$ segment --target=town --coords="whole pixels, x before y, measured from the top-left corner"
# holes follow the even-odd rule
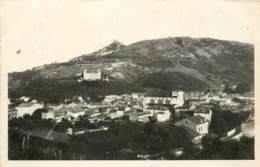
[[[90,134],[94,135],[98,133],[107,132],[113,128],[112,123],[133,123],[146,125],[152,123],[158,126],[172,126],[183,129],[192,147],[197,149],[196,154],[203,152],[203,138],[210,138],[217,139],[224,143],[233,140],[238,141],[245,136],[250,137],[254,136],[252,125],[254,122],[254,97],[237,94],[229,94],[222,92],[185,91],[181,90],[172,90],[169,97],[152,96],[147,92],[133,92],[130,94],[111,94],[100,98],[100,100],[93,100],[88,96],[75,96],[66,98],[63,103],[53,104],[23,96],[18,99],[9,99],[9,107],[8,112],[9,124],[9,128],[19,129],[28,136],[28,131],[31,136],[39,137],[45,140],[63,142],[69,138],[78,137]],[[80,77],[77,82],[90,82],[99,80],[103,82],[109,82],[109,78],[103,75],[101,70],[89,72],[85,70],[80,74],[76,75]],[[21,127],[22,122],[34,118],[40,121],[51,121],[51,127],[48,131],[44,132],[44,126],[37,129],[37,125],[27,128]],[[134,159],[141,159],[166,158],[160,153],[148,153],[145,151],[136,154]],[[171,148],[172,158],[177,159],[186,153],[183,145],[176,148]],[[217,120],[223,112],[231,118],[236,120],[228,120],[225,128],[225,122],[221,125]],[[87,159],[86,155],[77,157],[79,159]],[[22,143],[25,143],[26,139],[24,137]],[[54,157],[57,159],[56,152]]]

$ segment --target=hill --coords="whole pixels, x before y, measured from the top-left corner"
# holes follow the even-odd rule
[[[60,81],[65,80],[74,80],[76,74],[80,73],[85,69],[95,69],[99,68],[110,77],[113,82],[138,85],[143,88],[158,88],[164,90],[180,89],[187,90],[194,90],[219,89],[221,84],[238,86],[244,92],[254,90],[254,47],[252,44],[206,38],[198,38],[180,37],[170,38],[166,38],[140,41],[129,45],[125,45],[117,41],[115,41],[106,47],[98,51],[77,57],[63,63],[55,63],[38,67],[22,72],[9,74],[9,90],[14,90],[22,87],[24,88],[33,81],[40,78],[46,78]]]

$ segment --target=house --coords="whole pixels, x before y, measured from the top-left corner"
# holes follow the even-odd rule
[[[143,99],[145,95],[145,93],[143,92],[141,93],[132,93],[131,97],[133,98],[131,99],[137,99],[135,100]]]
[[[220,105],[235,106],[236,107],[240,105],[238,102],[233,101],[231,97],[224,97],[220,98],[220,99],[219,103],[220,101]]]
[[[105,96],[104,101],[104,103],[111,103],[115,101],[116,100],[122,98],[118,95],[107,95],[109,96]]]
[[[205,94],[204,92],[196,91],[194,92],[186,92],[185,95],[185,99],[188,100],[195,100],[203,98]]]
[[[195,110],[194,112],[194,116],[200,116],[204,118],[210,122],[211,122],[212,115],[212,111],[210,107],[209,106],[205,106],[201,105],[203,106],[198,106]]]
[[[149,106],[145,108],[144,107],[144,112],[149,112],[155,114],[162,111],[168,111],[170,110],[166,107],[158,105],[151,105]]]
[[[74,118],[78,118],[80,116],[85,115],[85,112],[83,108],[83,104],[82,103],[76,104],[78,103],[71,103],[69,104],[68,104],[64,106],[64,110],[67,112],[67,116],[73,117]]]
[[[67,111],[65,111],[63,107],[61,108],[57,107],[55,108],[49,108],[45,111],[43,111],[41,115],[42,119],[52,119],[56,121],[56,122],[60,122],[62,119],[67,118],[68,118]]]
[[[184,97],[184,92],[182,91],[172,91],[172,97],[177,97],[175,98],[179,97],[181,99],[185,98]]]
[[[58,122],[60,121],[67,116],[67,113],[64,108],[64,105],[62,104],[57,105],[53,104],[48,104],[44,106],[45,111],[41,113],[42,119],[52,119],[57,121]]]
[[[106,108],[110,108],[111,106],[111,104],[107,104],[97,103],[89,103],[85,105],[82,107],[89,109],[93,109]]]
[[[172,97],[174,97],[178,96],[178,91],[172,91]]]
[[[179,107],[184,105],[184,100],[183,95],[181,92],[178,96],[174,97],[145,97],[143,101],[143,105],[144,107],[150,105],[170,105],[172,106]]]
[[[129,116],[129,120],[132,121],[145,122],[143,123],[149,122],[150,118],[154,116],[154,114],[149,112],[143,112],[139,113],[137,112],[133,112],[135,113],[130,113]]]
[[[8,108],[8,119],[18,118],[17,117],[17,110],[16,109],[12,107],[13,108]]]
[[[174,115],[175,113],[175,117],[179,117],[183,114],[188,113],[186,112],[190,111],[188,106],[184,106],[186,105],[179,107],[177,107],[174,109],[175,111]]]
[[[144,109],[144,112],[149,112],[155,116],[155,118],[156,118],[158,122],[164,122],[170,120],[171,114],[171,113],[167,107],[166,107],[155,105],[151,106],[150,106]]]
[[[171,113],[168,111],[162,111],[157,113],[156,112],[155,117],[158,122],[162,122],[169,121],[171,117]]]
[[[61,104],[56,105],[58,104],[47,104],[43,107],[47,110],[51,110],[50,109],[56,110],[60,110],[64,108],[64,106],[65,105]]]
[[[41,118],[44,119],[54,119],[55,118],[53,109],[52,111],[45,111],[41,113]]]
[[[101,74],[101,70],[99,69],[95,71],[94,70],[90,71],[91,70],[87,71],[89,70],[84,70],[82,74],[82,80],[91,81],[101,80],[101,76],[102,78]]]
[[[72,135],[73,133],[73,129],[71,128],[67,128],[66,132],[65,133],[65,134]]]
[[[109,113],[109,117],[112,119],[114,119],[122,117],[124,115],[124,111],[120,110],[115,110],[117,111],[113,111]]]
[[[149,122],[150,118],[153,117],[153,114],[148,112],[147,113],[145,112],[141,113],[138,115],[138,117],[137,121],[141,122],[145,122],[143,123],[148,122]]]
[[[202,135],[204,135],[208,134],[209,125],[209,121],[203,117],[199,115],[196,116],[190,117],[189,117],[181,120],[176,123],[176,126],[180,126],[185,127],[189,129]]]
[[[169,111],[162,111],[155,114],[155,116],[157,121],[160,122],[164,122],[170,120],[171,114]]]
[[[81,116],[85,115],[85,111],[83,110],[75,111],[77,110],[69,110],[71,111],[67,111],[67,116],[68,116],[75,118],[79,118],[77,117]]]
[[[109,80],[108,76],[102,73],[100,69],[94,70],[87,70],[85,69],[80,75],[81,78],[77,81],[101,81],[99,80],[105,81],[109,81]]]
[[[195,110],[198,106],[210,104],[209,103],[207,100],[208,99],[189,99],[191,100],[187,100],[187,102],[189,105],[189,110]]]
[[[57,110],[59,111],[55,111],[54,114],[54,120],[57,122],[59,122],[63,120],[61,119],[68,118],[67,115],[67,111],[63,110]]]
[[[33,101],[26,103],[22,103],[16,107],[15,108],[17,111],[17,117],[22,117],[26,114],[32,115],[35,110],[37,109],[41,109],[45,106],[41,103],[39,103],[35,101]]]
[[[208,134],[209,121],[203,117],[199,115],[194,116],[190,117],[181,120],[175,123],[176,126],[180,126],[184,128],[190,140],[193,144],[200,144],[202,139],[204,135]]]

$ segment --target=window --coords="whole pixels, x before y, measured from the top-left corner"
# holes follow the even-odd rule
[[[170,104],[170,100],[168,98],[166,101],[166,104]]]
[[[158,104],[163,104],[163,100],[161,99],[159,99],[158,102]]]
[[[154,99],[150,99],[150,103],[154,103]]]

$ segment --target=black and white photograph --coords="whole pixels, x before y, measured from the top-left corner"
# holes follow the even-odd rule
[[[33,160],[77,161],[104,160],[160,161],[219,160],[255,160],[255,57],[255,40],[253,24],[249,18],[259,6],[259,2],[229,1],[215,0],[210,3],[200,0],[196,1],[180,0],[120,1],[116,0],[107,1],[103,0],[1,0],[1,77],[5,71],[6,87],[1,86],[1,91],[6,93],[1,94],[1,120],[5,120],[6,126],[0,126],[6,133],[0,137],[6,140],[6,156],[8,161]]]

